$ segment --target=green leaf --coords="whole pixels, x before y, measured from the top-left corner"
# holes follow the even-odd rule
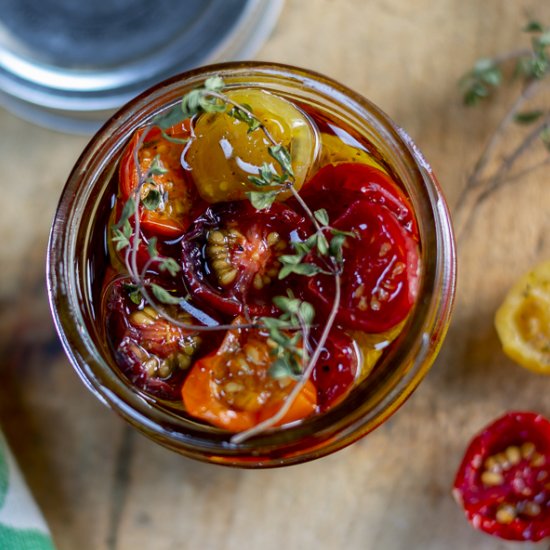
[[[286,177],[278,174],[275,169],[271,164],[264,163],[260,169],[258,176],[248,176],[249,181],[260,187],[282,185],[286,183]]]
[[[326,238],[323,234],[319,234],[317,240],[317,249],[318,251],[321,256],[325,256],[328,254],[329,250],[329,244]]]
[[[287,265],[295,265],[299,264],[302,260],[303,259],[303,255],[298,254],[296,255],[282,255],[278,257],[278,259],[282,264]]]
[[[306,255],[312,250],[312,246],[310,246],[307,242],[295,241],[296,242],[292,242],[292,246],[297,253],[298,254],[300,254],[302,258]]]
[[[298,313],[301,303],[299,299],[286,297],[287,296],[275,296],[272,301],[273,301],[274,305],[284,312],[294,314]]]
[[[216,75],[206,79],[204,83],[204,88],[209,91],[217,92],[221,92],[225,86],[223,78],[218,75]]]
[[[130,220],[126,220],[123,225],[122,228],[122,233],[128,240],[131,238],[133,231],[132,227],[129,221]]]
[[[530,20],[524,28],[524,32],[543,32],[544,28],[542,24],[538,21],[534,20]]]
[[[247,104],[242,104],[240,109],[238,106],[231,109],[228,114],[232,117],[248,125],[248,134],[258,129],[262,125],[260,120],[255,117],[252,112],[252,107]]]
[[[183,114],[184,119],[189,118],[203,111],[202,110],[200,103],[203,91],[200,89],[194,89],[183,96],[181,101],[180,108]]]
[[[148,174],[151,175],[162,175],[168,173],[168,169],[165,168],[161,160],[160,159],[160,155],[156,155],[153,159],[148,169]]]
[[[115,245],[115,250],[120,251],[125,248],[130,246],[130,242],[128,237],[119,229],[113,228],[113,232],[112,241]]]
[[[182,112],[181,104],[177,104],[164,113],[153,118],[152,124],[157,126],[163,130],[165,130],[177,124],[183,122],[187,118],[188,118],[184,112]]]
[[[136,203],[134,197],[130,196],[124,204],[121,214],[120,218],[117,223],[113,227],[113,229],[120,229],[129,219],[135,212]]]
[[[164,304],[179,304],[182,300],[182,298],[174,296],[162,287],[154,283],[150,285],[154,296],[155,296],[158,301]]]
[[[306,263],[301,263],[297,265],[284,265],[279,272],[278,277],[279,279],[283,279],[292,273],[305,276],[313,276],[320,273],[324,273],[324,270],[318,266],[314,264]]]
[[[259,319],[265,327],[269,330],[277,330],[291,327],[288,322],[279,318],[271,317],[263,317]]]
[[[278,194],[278,191],[261,192],[251,191],[246,193],[246,194],[252,205],[256,210],[262,210],[270,208],[274,202]]]
[[[168,271],[169,274],[174,277],[181,269],[181,268],[177,261],[174,258],[169,257],[163,258],[159,265],[159,269],[162,271]]]
[[[124,284],[124,289],[127,293],[130,300],[136,305],[140,305],[143,299],[141,292],[138,286],[134,284]]]
[[[489,58],[479,58],[475,63],[473,69],[473,73],[478,75],[482,74],[487,71],[494,69],[496,65],[493,59]]]
[[[329,216],[327,211],[324,207],[315,211],[314,215],[317,221],[323,226],[328,226],[329,224]]]
[[[216,98],[207,97],[204,93],[200,95],[198,102],[200,107],[203,111],[207,113],[218,113],[226,111],[227,107],[226,103]]]
[[[290,377],[294,377],[294,375],[292,367],[287,360],[286,357],[280,357],[273,362],[269,368],[268,371],[269,376],[276,380],[278,380]]]
[[[170,142],[178,144],[187,144],[189,140],[188,138],[178,138],[170,135],[164,130],[163,129],[161,133],[164,139]]]
[[[269,154],[277,161],[282,168],[289,176],[293,177],[293,169],[291,161],[291,156],[287,148],[281,144],[270,146],[268,149]]]
[[[544,115],[544,111],[540,110],[534,110],[532,111],[527,111],[516,114],[514,118],[515,122],[519,124],[529,124],[537,120]]]
[[[285,334],[280,331],[280,329],[275,327],[270,329],[269,334],[269,338],[275,342],[279,347],[286,348],[289,344],[289,338]],[[281,350],[278,350],[276,353],[278,354]]]
[[[540,137],[547,150],[549,150],[550,152],[550,127],[548,126],[547,126],[542,129],[540,133]]]
[[[313,305],[308,302],[303,301],[300,305],[299,310],[300,315],[305,323],[308,325],[311,325],[314,319],[315,315],[315,310]]]
[[[547,47],[550,43],[550,30],[548,30],[536,38],[536,42],[538,46],[538,47],[543,48]]]
[[[331,240],[330,245],[330,252],[331,256],[335,258],[338,263],[341,263],[343,260],[343,246],[347,237],[346,235],[339,233],[340,234],[335,234]]]
[[[157,244],[157,238],[152,236],[147,244],[147,248],[148,252],[150,258],[154,258],[158,257]]]
[[[500,85],[502,81],[502,74],[500,68],[495,67],[484,72],[480,75],[480,79],[487,84],[491,86],[496,87]]]
[[[146,196],[141,199],[142,204],[147,210],[151,211],[156,210],[162,205],[163,201],[162,193],[156,188],[150,188]]]

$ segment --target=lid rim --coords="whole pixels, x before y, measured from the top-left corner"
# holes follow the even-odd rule
[[[84,134],[90,131],[90,119],[96,114],[95,130],[105,119],[107,112],[116,109],[149,87],[176,74],[203,65],[224,61],[237,61],[253,56],[271,31],[282,8],[284,0],[244,0],[239,15],[230,21],[223,21],[221,25],[225,32],[217,34],[211,46],[200,55],[195,50],[182,57],[182,44],[197,34],[197,29],[211,26],[211,21],[202,21],[192,35],[182,36],[160,52],[155,52],[146,59],[118,67],[111,71],[95,71],[84,69],[58,69],[35,65],[24,59],[17,59],[11,52],[0,49],[0,103],[19,116],[35,122],[37,113],[43,113],[38,123],[53,129],[64,129],[68,126],[71,132],[81,133],[78,129],[78,120],[84,120]],[[213,2],[206,11],[211,15],[217,14]],[[161,54],[165,62],[159,66],[156,62]],[[66,124],[62,121],[66,118],[75,120]],[[50,109],[53,116],[46,116]]]

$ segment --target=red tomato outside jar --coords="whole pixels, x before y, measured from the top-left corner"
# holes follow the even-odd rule
[[[433,363],[448,328],[456,284],[456,257],[450,216],[438,183],[429,166],[408,135],[372,103],[335,81],[303,69],[268,63],[243,62],[208,66],[179,75],[148,90],[126,105],[108,121],[89,143],[73,170],[62,194],[51,232],[48,254],[48,292],[56,328],[71,363],[87,387],[104,403],[153,440],[188,457],[219,464],[252,468],[283,466],[315,459],[345,447],[370,432],[394,413],[418,385]],[[296,423],[274,428],[252,438],[234,444],[226,431],[177,414],[162,401],[137,391],[115,365],[102,326],[98,323],[96,298],[101,288],[100,271],[105,268],[98,259],[97,244],[110,215],[103,206],[113,198],[112,179],[127,144],[136,131],[155,116],[176,104],[182,96],[213,76],[222,76],[228,91],[244,88],[266,90],[343,124],[370,146],[369,150],[400,183],[416,217],[421,266],[415,302],[397,339],[379,361],[371,374],[331,408]]]

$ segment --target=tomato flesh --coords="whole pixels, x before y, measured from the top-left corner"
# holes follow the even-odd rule
[[[405,319],[409,313],[416,299],[418,292],[419,266],[419,250],[416,242],[388,209],[380,205],[361,200],[356,202],[339,218],[333,223],[333,227],[340,230],[353,233],[355,237],[347,237],[343,251],[343,272],[341,276],[341,299],[336,319],[344,328],[361,330],[371,333],[377,333],[387,331]],[[335,290],[334,276],[321,274],[310,279],[307,289],[327,315],[332,307]]]
[[[195,217],[207,207],[200,198],[193,183],[183,169],[180,161],[184,145],[172,142],[165,138],[159,129],[155,127],[148,131],[144,141],[138,152],[139,169],[142,175],[146,174],[156,155],[167,173],[153,175],[154,184],[144,183],[141,194],[142,201],[152,189],[158,190],[164,198],[158,208],[151,210],[141,207],[140,217],[141,227],[145,233],[170,238],[176,238],[182,235]],[[143,131],[139,131],[134,134],[123,155],[119,169],[119,186],[122,199],[127,200],[138,186],[139,174],[135,164],[135,150],[139,143]],[[174,138],[187,139],[190,135],[190,125],[187,120],[185,124],[168,129],[166,133]]]
[[[414,238],[418,240],[418,228],[411,206],[407,197],[394,181],[385,173],[371,165],[359,163],[328,164],[320,169],[310,181],[305,184],[300,193],[313,211],[322,208],[326,209],[332,222],[345,212],[356,200],[362,200],[382,206],[392,213],[397,220]]]
[[[280,266],[278,256],[290,253],[290,240],[304,236],[305,220],[289,207],[279,203],[273,204],[271,208],[259,211],[253,208],[247,200],[213,205],[203,215],[197,219],[183,238],[183,271],[190,291],[196,296],[222,312],[233,315],[240,314],[246,306],[253,315],[269,314],[272,310],[271,298],[279,287],[277,277]]]
[[[550,536],[550,422],[540,415],[530,412],[510,412],[487,427],[470,443],[454,482],[454,496],[463,507],[467,518],[477,529],[507,540],[527,541],[537,541]]]
[[[142,303],[136,304],[130,299],[128,290],[129,280],[119,278],[105,283],[103,291],[103,309],[106,322],[107,336],[115,354],[119,367],[132,384],[153,396],[169,400],[179,400],[179,389],[186,371],[190,366],[201,345],[201,337],[196,333],[182,328],[161,317],[154,309]],[[197,324],[189,315],[177,311],[176,306],[172,306],[169,313],[182,322]]]
[[[328,339],[312,372],[312,380],[316,388],[319,411],[325,411],[337,404],[349,393],[357,377],[360,360],[357,349],[352,339],[344,332],[336,328],[333,328]],[[313,346],[317,344],[315,336],[312,340]]]
[[[192,416],[233,432],[243,431],[276,414],[297,382],[289,378],[278,380],[273,378],[268,371],[272,361],[266,335],[256,330],[239,329],[228,331],[224,340],[218,350],[195,363],[182,387],[182,396],[186,410]],[[295,400],[287,413],[277,425],[283,425],[303,418],[316,411],[316,390],[312,382],[308,381]],[[238,317],[234,323],[242,323],[243,319]]]

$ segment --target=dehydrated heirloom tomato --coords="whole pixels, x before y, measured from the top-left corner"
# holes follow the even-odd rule
[[[214,204],[196,220],[182,240],[183,254],[182,266],[186,281],[192,294],[220,311],[232,315],[238,315],[246,305],[252,315],[269,314],[273,308],[271,301],[278,284],[277,277],[280,266],[278,257],[291,251],[290,240],[304,237],[305,219],[289,207],[280,203],[275,203],[269,209],[257,210],[247,201]]]
[[[186,378],[182,388],[183,402],[188,413],[192,416],[233,432],[238,432],[246,430],[277,413],[284,404],[286,398],[296,383],[292,378],[275,379],[268,372],[273,361],[266,333],[257,330],[240,329],[228,331],[219,349],[215,352],[197,361]],[[317,403],[316,390],[312,381],[308,380],[293,402],[287,413],[277,426],[302,419],[315,411]],[[239,324],[245,320],[238,316],[234,323]]]
[[[550,260],[540,264],[522,277],[517,282],[510,290],[495,316],[495,325],[505,353],[522,366],[539,373],[550,374]]]
[[[402,226],[418,240],[418,229],[411,205],[405,194],[389,176],[374,166],[362,163],[343,163],[326,165],[317,172],[312,179],[305,184],[300,193],[302,197],[314,211],[319,208],[326,208],[332,223],[358,200],[362,200],[382,206],[392,213]]]
[[[206,208],[205,203],[201,200],[193,183],[183,169],[180,161],[184,145],[169,141],[156,126],[148,130],[143,144],[137,153],[141,175],[145,174],[157,156],[165,172],[151,176],[154,183],[145,183],[141,190],[141,199],[145,202],[149,193],[154,192],[160,195],[159,207],[150,210],[142,206],[140,214],[141,227],[147,234],[170,238],[177,238],[184,232],[195,217]],[[138,185],[140,174],[135,164],[135,150],[140,140],[143,130],[136,132],[127,146],[119,165],[119,188],[122,199],[127,200]],[[166,131],[172,138],[187,139],[190,135],[190,123],[187,121]]]
[[[132,284],[128,278],[116,277],[106,281],[103,288],[102,309],[106,325],[106,332],[120,368],[127,378],[138,388],[157,397],[172,400],[179,399],[181,385],[185,372],[191,365],[203,340],[197,333],[180,327],[159,315],[152,307],[141,300],[138,305],[131,300]],[[173,306],[164,306],[172,316],[185,323],[198,323],[191,316]]]
[[[194,127],[194,134],[184,155],[185,165],[195,182],[200,195],[209,203],[237,200],[246,200],[246,192],[257,188],[249,181],[249,177],[258,175],[263,164],[267,163],[276,171],[280,169],[269,153],[268,148],[271,144],[266,138],[264,131],[258,128],[252,130],[247,123],[226,113],[206,113],[199,116]],[[287,148],[294,173],[294,188],[300,189],[316,156],[318,147],[316,131],[310,120],[297,106],[283,98],[265,91],[256,89],[227,91],[227,97],[250,109],[275,140]],[[279,195],[278,200],[286,199],[290,193],[285,191]]]
[[[530,412],[510,412],[486,427],[469,445],[455,479],[453,493],[457,501],[464,509],[467,518],[475,528],[504,539],[523,541],[537,541],[550,536],[550,422],[540,415]]]
[[[417,243],[389,210],[381,205],[361,200],[355,202],[346,212],[333,223],[334,228],[342,231],[351,232],[356,236],[346,238],[343,253],[343,263],[341,299],[336,321],[345,328],[375,333],[384,332],[394,327],[406,318],[414,303],[418,292],[419,268],[419,252]],[[331,309],[335,288],[334,277],[321,274],[311,278],[306,287],[321,309],[327,312]]]

